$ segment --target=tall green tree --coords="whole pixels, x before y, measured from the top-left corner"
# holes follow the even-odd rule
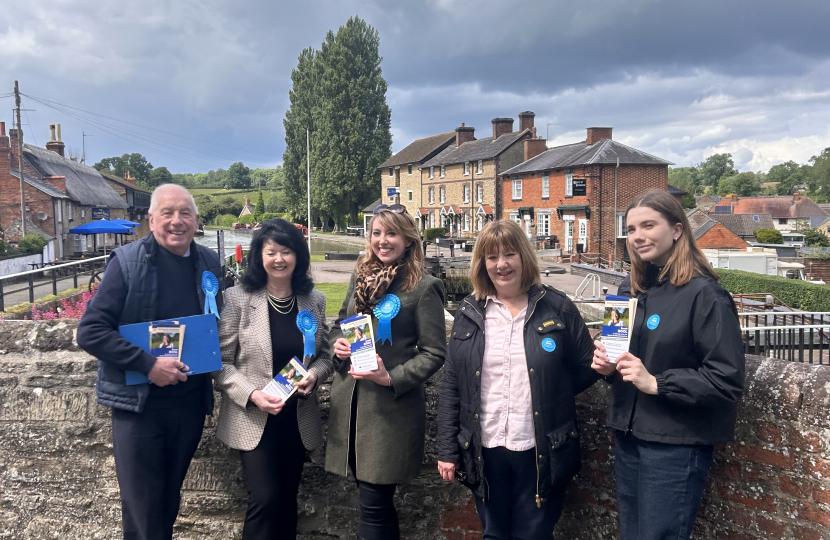
[[[810,191],[814,192],[820,190],[823,192],[825,197],[830,193],[830,147],[823,149],[821,154],[812,157],[809,161],[811,168],[807,176],[807,180],[810,187]]]
[[[300,56],[297,68],[292,73],[293,87],[290,94],[291,105],[284,121],[286,132],[286,150],[284,156],[284,190],[290,214],[303,215],[305,198],[305,128],[311,129],[311,187],[312,213],[323,218],[324,222],[331,218],[338,224],[342,216],[348,214],[350,223],[357,223],[359,210],[377,197],[380,187],[377,166],[391,155],[391,112],[385,100],[387,85],[382,75],[378,32],[359,17],[352,17],[335,33],[329,30],[319,52],[307,48]]]
[[[167,168],[162,166],[162,167],[155,168],[151,171],[150,176],[150,181],[147,183],[154,188],[160,185],[169,183],[173,183],[174,177]]]
[[[824,232],[818,229],[811,229],[805,233],[805,242],[807,246],[812,247],[830,247],[830,240]]]
[[[722,196],[727,196],[734,193],[742,197],[746,197],[759,195],[762,191],[761,187],[760,176],[752,172],[745,172],[723,177],[718,181],[718,194]]]
[[[240,189],[249,188],[251,185],[251,174],[250,169],[241,162],[236,162],[228,168],[226,182],[231,189]]]
[[[734,162],[730,153],[713,154],[698,165],[700,184],[706,186],[717,186],[721,178],[732,176],[738,173],[734,166]]]
[[[132,176],[141,182],[150,185],[153,166],[141,153],[125,154],[119,157],[104,158],[92,166],[97,170],[109,173],[119,177],[123,177],[125,173],[130,172]]]
[[[259,221],[261,216],[265,213],[265,203],[262,191],[259,191],[254,213],[255,219],[257,221]]]
[[[668,183],[671,185],[684,190],[693,195],[697,192],[696,188],[699,183],[698,177],[700,173],[696,167],[678,167],[678,168],[669,168]]]

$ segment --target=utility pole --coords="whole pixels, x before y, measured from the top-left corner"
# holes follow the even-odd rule
[[[85,139],[87,136],[91,137],[95,135],[87,135],[82,130],[82,144],[83,148],[82,155],[82,163],[85,164]]]
[[[16,117],[18,133],[17,132],[18,150],[18,168],[20,184],[21,212],[21,227],[22,237],[27,234],[26,225],[24,178],[23,157],[23,133],[20,112],[20,106],[21,106],[19,89],[17,80],[14,85],[14,91],[16,110]]]

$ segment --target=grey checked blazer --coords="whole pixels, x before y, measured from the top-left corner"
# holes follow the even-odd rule
[[[268,414],[254,406],[248,407],[249,396],[256,390],[261,390],[273,377],[273,362],[267,297],[264,289],[251,293],[238,286],[225,291],[225,303],[219,323],[219,336],[223,367],[221,371],[214,374],[217,388],[222,392],[222,397],[216,433],[219,439],[230,447],[241,450],[253,450],[259,443],[263,433]],[[297,296],[299,310],[309,309],[314,314],[318,322],[318,330],[315,337],[316,354],[307,364],[310,370],[316,372],[318,384],[326,380],[333,370],[328,341],[329,328],[326,322],[326,299],[323,293],[313,290],[308,296]],[[311,450],[323,444],[322,425],[316,390],[309,397],[291,397],[298,400],[297,417],[300,434],[305,448]]]

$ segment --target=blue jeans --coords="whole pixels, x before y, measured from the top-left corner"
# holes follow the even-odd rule
[[[690,537],[713,459],[713,445],[681,445],[658,443],[640,440],[632,435],[617,431],[615,451],[617,494],[621,540],[686,540]]]
[[[483,540],[552,540],[555,525],[561,515],[564,503],[564,491],[545,498],[541,503],[541,507],[537,507],[536,498],[537,475],[535,449],[519,452],[509,450],[503,447],[482,448],[484,475],[487,482],[489,497],[485,500],[475,497],[476,508],[484,529]]]

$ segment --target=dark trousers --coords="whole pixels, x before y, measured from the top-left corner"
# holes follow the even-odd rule
[[[201,438],[205,415],[205,407],[201,391],[196,398],[184,401],[174,409],[146,409],[140,414],[117,409],[112,409],[112,426],[115,463],[122,504],[122,526],[125,540],[172,540],[173,528],[179,509],[181,488],[189,466]]]
[[[482,448],[484,475],[488,488],[488,497],[485,501],[475,496],[476,508],[484,529],[483,540],[550,540],[553,536],[553,529],[561,515],[564,502],[564,492],[545,497],[538,508],[536,503],[537,475],[535,449],[520,452],[512,451],[502,447],[495,448]]]
[[[713,458],[713,447],[705,445],[679,445],[650,442],[638,439],[632,435],[617,431],[615,451],[618,510],[622,540],[682,540],[690,538]]]
[[[287,403],[283,410],[277,415],[269,415],[262,438],[254,450],[240,452],[248,495],[248,504],[242,540],[295,540],[297,532],[297,496],[302,473],[305,449],[297,426],[296,398]]]

